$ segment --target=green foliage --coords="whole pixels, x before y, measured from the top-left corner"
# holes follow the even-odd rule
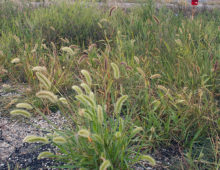
[[[83,46],[88,45],[90,41],[98,41],[105,38],[104,32],[99,28],[98,23],[102,16],[106,15],[102,11],[98,12],[95,6],[91,7],[87,7],[86,4],[81,3],[81,2],[70,5],[63,3],[56,5],[52,5],[48,8],[40,7],[32,10],[22,3],[22,8],[18,5],[6,2],[0,4],[1,11],[0,15],[1,19],[0,24],[2,25],[0,29],[1,34],[0,39],[1,46],[0,50],[3,55],[0,60],[0,64],[9,69],[14,71],[10,76],[18,80],[27,81],[30,83],[35,83],[31,67],[36,65],[45,66],[50,70],[54,69],[52,77],[57,78],[57,86],[62,86],[63,79],[70,79],[68,74],[61,74],[63,65],[67,68],[73,67],[74,63],[74,58],[77,53],[77,48],[72,49],[72,54],[69,55],[71,49],[67,46],[70,42],[76,44]],[[16,65],[16,68],[8,62],[15,57],[22,58],[22,62],[25,66]],[[68,47],[69,51],[67,54],[60,52],[67,49]],[[58,49],[56,48],[55,44],[58,45]],[[58,77],[62,78],[59,81]],[[70,63],[67,65],[64,63]],[[70,85],[73,82],[69,82]],[[61,51],[59,49],[61,46]],[[25,73],[25,75],[20,73]]]
[[[151,156],[139,154],[140,148],[136,149],[132,146],[137,140],[139,145],[142,142],[140,133],[144,129],[140,127],[135,127],[130,123],[128,121],[128,116],[126,116],[125,120],[118,115],[115,117],[109,117],[102,105],[97,105],[97,101],[95,95],[91,96],[90,94],[81,94],[76,96],[76,100],[80,102],[79,112],[80,114],[74,116],[69,115],[76,127],[73,129],[64,129],[60,130],[55,127],[53,134],[48,134],[47,137],[32,136],[27,136],[24,140],[24,142],[35,142],[48,143],[48,140],[59,149],[57,154],[55,155],[49,152],[42,152],[38,157],[38,159],[53,157],[65,163],[69,167],[96,169],[107,169],[108,167],[112,167],[112,169],[127,169],[139,160],[147,160],[154,166],[156,165],[155,161]],[[52,103],[56,102],[54,99],[53,93],[48,91],[41,91],[36,94],[37,97],[50,100]],[[120,114],[123,103],[127,100],[128,96],[122,95],[115,104],[115,109],[117,114]],[[61,99],[66,101],[64,107],[68,107],[69,102],[64,98]],[[84,75],[88,78],[89,72],[84,70]],[[90,76],[88,83],[92,81]],[[41,77],[38,77],[38,78],[41,83]],[[40,96],[39,93],[43,93]]]
[[[218,165],[218,143],[219,135],[219,112],[220,74],[219,63],[220,45],[219,10],[205,11],[195,16],[193,21],[183,10],[176,12],[166,8],[156,9],[152,0],[148,3],[125,11],[119,8],[103,9],[97,10],[97,6],[89,6],[83,3],[53,5],[46,8],[29,9],[24,6],[22,9],[10,3],[0,4],[0,65],[0,73],[6,74],[11,80],[26,81],[33,87],[33,94],[41,87],[42,92],[37,95],[42,98],[50,100],[56,105],[71,108],[68,113],[78,113],[73,119],[76,125],[77,130],[83,129],[88,131],[90,136],[77,138],[72,134],[76,134],[75,130],[60,132],[59,136],[66,139],[67,143],[60,145],[60,151],[64,153],[74,145],[79,149],[70,152],[61,160],[66,161],[72,159],[85,167],[92,165],[96,168],[106,161],[110,161],[111,167],[120,165],[125,169],[128,158],[125,153],[129,152],[130,147],[126,140],[130,142],[129,133],[141,132],[147,149],[153,149],[169,145],[173,142],[177,143],[187,152],[186,157],[187,161],[192,168],[202,165],[207,166],[212,169]],[[72,87],[76,100],[70,102],[62,96],[58,98],[58,93],[67,93],[72,95],[71,86],[77,84]],[[213,151],[209,155],[204,152],[204,157],[198,157],[202,147],[197,147],[197,143]],[[31,115],[19,110],[19,116],[25,113],[27,118]],[[115,153],[117,149],[124,146],[125,150]],[[82,153],[80,158],[73,157],[77,153]],[[206,142],[207,138],[211,141],[209,146]],[[35,101],[35,106],[40,105],[39,101]],[[65,135],[71,137],[67,140]],[[128,98],[122,94],[128,94]],[[120,117],[126,117],[125,121]],[[87,156],[83,156],[86,150]],[[133,124],[139,125],[134,128]],[[74,108],[80,106],[79,110]],[[41,78],[40,83],[37,79]],[[99,159],[103,155],[103,159]]]

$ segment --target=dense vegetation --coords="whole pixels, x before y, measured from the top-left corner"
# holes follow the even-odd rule
[[[43,114],[41,110],[44,105],[49,110],[60,109],[66,118],[73,120],[69,125],[62,130],[57,129],[45,138],[38,140],[49,140],[60,149],[64,156],[58,155],[54,156],[71,166],[86,168],[91,167],[95,169],[99,167],[103,161],[112,168],[125,169],[140,159],[146,159],[154,163],[150,158],[143,154],[176,144],[184,153],[185,162],[178,162],[184,167],[195,169],[206,168],[210,169],[219,168],[219,132],[220,124],[219,109],[220,69],[219,65],[220,53],[220,12],[216,10],[201,12],[192,20],[183,10],[176,12],[166,8],[156,9],[151,1],[147,4],[134,8],[125,10],[117,8],[100,7],[90,4],[82,3],[52,5],[48,7],[33,8],[7,3],[0,3],[0,78],[2,82],[8,80],[28,83],[32,88],[32,92],[26,96],[35,108],[35,114]],[[51,99],[52,103],[46,100],[40,101],[37,97],[42,98],[41,90],[56,93],[55,99]],[[75,137],[76,131],[83,138],[79,141]],[[74,84],[73,89],[77,92],[77,96],[71,89]],[[80,85],[85,92],[79,90]],[[61,102],[56,101],[58,95]],[[42,97],[50,99],[51,94],[47,93],[50,97]],[[44,156],[51,156],[48,152]],[[69,153],[74,148],[79,148]],[[62,103],[67,104],[66,108]]]

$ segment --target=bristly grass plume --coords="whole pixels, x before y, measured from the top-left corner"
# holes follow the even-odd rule
[[[48,110],[54,111],[58,109],[68,122],[59,129],[54,125],[55,129],[48,129],[52,136],[47,135],[48,141],[55,146],[60,147],[57,152],[51,158],[57,159],[75,166],[74,168],[99,169],[104,162],[109,160],[110,164],[107,169],[127,169],[145,153],[166,148],[178,143],[177,149],[184,153],[180,163],[177,162],[177,166],[183,169],[219,169],[219,158],[218,145],[220,121],[219,114],[219,101],[220,85],[219,49],[220,39],[219,35],[220,10],[209,10],[203,9],[196,14],[192,20],[187,9],[182,7],[173,9],[165,8],[156,8],[153,0],[149,0],[143,4],[125,11],[114,7],[108,10],[98,7],[93,3],[88,6],[86,3],[76,2],[70,5],[66,2],[44,7],[31,8],[23,4],[22,8],[14,3],[7,1],[0,4],[0,82],[27,83],[31,90],[26,93],[28,98],[17,104],[15,109],[10,111],[11,117],[20,116],[26,118],[39,114],[47,120],[47,116],[40,112],[43,106]],[[90,136],[82,137],[77,133],[83,129],[89,131]],[[50,157],[49,153],[43,153],[39,158]],[[176,169],[175,165],[169,165],[168,169]],[[141,157],[155,164],[148,157]],[[2,87],[4,91],[11,89]],[[16,103],[11,101],[10,106]]]
[[[73,122],[76,126],[76,128],[72,130],[64,129],[55,129],[56,133],[47,134],[46,137],[43,137],[32,135],[25,137],[24,142],[33,143],[43,143],[45,144],[50,143],[58,148],[56,155],[48,151],[45,151],[39,154],[38,159],[49,158],[53,158],[64,161],[69,167],[88,168],[106,170],[110,167],[116,169],[120,168],[127,169],[139,160],[144,159],[150,162],[154,166],[156,161],[150,156],[144,156],[129,147],[140,137],[140,131],[143,131],[143,127],[127,126],[127,119],[123,120],[120,116],[122,106],[129,96],[124,95],[119,98],[115,104],[115,113],[118,117],[109,117],[103,109],[102,105],[97,104],[96,99],[96,95],[92,92],[87,83],[91,84],[92,80],[88,71],[82,71],[86,78],[86,83],[84,83],[89,89],[90,93],[84,94],[78,86],[71,87],[79,94],[75,96],[76,100],[80,102],[78,114],[74,116],[70,115]],[[51,92],[46,90],[37,92],[36,96],[40,98],[49,100],[50,102],[59,104],[58,97]],[[64,107],[69,105],[65,97],[59,97],[59,100]],[[23,103],[23,106],[30,106]],[[38,77],[39,81],[42,77]],[[100,159],[103,160],[101,163]]]

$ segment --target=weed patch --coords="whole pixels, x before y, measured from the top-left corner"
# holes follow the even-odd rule
[[[61,130],[57,128],[44,138],[57,147],[60,154],[42,153],[38,158],[49,157],[56,158],[74,169],[73,164],[78,168],[99,168],[104,169],[108,167],[119,169],[126,169],[141,158],[149,160],[153,164],[151,157],[143,156],[141,148],[145,148],[145,152],[158,150],[162,147],[176,144],[183,153],[182,167],[198,169],[203,168],[219,168],[219,103],[220,76],[219,62],[220,46],[219,11],[204,11],[196,15],[193,20],[182,11],[171,10],[166,8],[156,9],[152,0],[142,6],[126,10],[118,8],[106,9],[84,3],[69,4],[65,3],[32,9],[26,7],[20,8],[12,4],[1,3],[0,40],[0,74],[0,79],[9,79],[28,83],[32,88],[32,93],[43,100],[35,99],[31,101],[36,113],[46,117],[42,110],[43,106],[49,114],[49,110],[61,110],[63,116],[74,121]],[[25,108],[17,108],[11,114],[18,115],[32,116]],[[211,150],[208,154],[207,150]]]

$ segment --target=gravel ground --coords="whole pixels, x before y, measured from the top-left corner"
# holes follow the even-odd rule
[[[35,127],[38,126],[43,129],[47,129],[52,127],[40,116],[32,117],[29,121],[22,118],[11,118],[9,115],[9,109],[11,105],[13,109],[12,101],[16,98],[21,98],[23,93],[28,89],[23,85],[0,84],[0,148],[0,170],[15,169],[19,169],[28,168],[32,170],[43,169],[56,169],[48,167],[60,165],[62,164],[49,159],[37,160],[38,154],[43,151],[50,151],[55,152],[56,148],[52,147],[51,145],[31,144],[23,143],[23,138],[30,134],[37,135],[43,135],[48,132]],[[158,165],[152,168],[147,162],[143,161],[136,164],[131,169],[138,170],[154,170],[170,169],[171,164],[173,167],[180,159],[180,155],[178,149],[174,147],[160,150],[151,154],[155,159]],[[61,115],[58,111],[47,116],[49,120],[61,127],[67,122]]]
[[[37,160],[38,154],[43,151],[48,150],[54,151],[54,148],[48,144],[47,145],[33,144],[23,143],[23,139],[28,135],[42,135],[48,132],[38,128],[44,129],[53,128],[40,116],[32,117],[29,121],[19,117],[11,118],[9,112],[11,105],[13,109],[13,104],[16,99],[22,98],[22,94],[25,93],[28,88],[23,85],[0,84],[0,145],[0,168],[1,170],[10,168],[11,169],[19,168],[18,169],[30,167],[28,168],[33,169],[50,169],[47,167],[57,165],[57,163],[51,160],[47,159],[41,160]],[[59,112],[52,113],[47,116],[49,120],[61,127],[66,121]]]

